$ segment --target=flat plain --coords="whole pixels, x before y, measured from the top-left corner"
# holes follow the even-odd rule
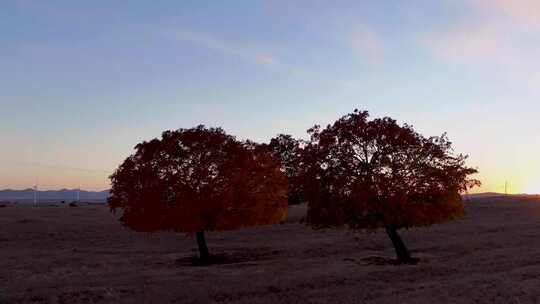
[[[121,226],[117,217],[105,205],[91,204],[70,208],[64,205],[31,206],[9,205],[0,209],[0,303],[312,303],[540,303],[540,198],[493,197],[466,201],[467,216],[460,220],[427,228],[417,228],[402,232],[402,236],[414,256],[421,259],[418,265],[393,265],[394,251],[384,232],[353,232],[345,230],[313,230],[301,223],[306,206],[291,207],[289,219],[281,225],[243,229],[235,231],[208,233],[207,239],[211,252],[226,256],[226,264],[207,266],[193,266],[189,259],[197,253],[194,238],[178,233],[135,233]]]

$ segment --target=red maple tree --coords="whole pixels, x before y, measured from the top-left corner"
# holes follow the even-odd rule
[[[195,128],[163,132],[161,139],[156,139],[138,144],[135,148],[135,153],[127,158],[111,176],[112,188],[108,202],[111,210],[122,209],[121,222],[133,230],[148,232],[164,230],[195,233],[201,262],[209,262],[210,256],[204,235],[204,231],[229,230],[242,227],[278,223],[286,216],[287,208],[286,194],[287,190],[287,181],[280,169],[280,165],[268,151],[251,142],[241,142],[226,133],[220,128],[206,128],[201,125]]]
[[[368,113],[356,110],[323,129],[318,125],[308,131],[312,138],[305,148],[303,157],[306,165],[303,173],[304,193],[309,204],[307,222],[316,227],[346,226],[352,229],[373,229],[384,227],[395,248],[398,260],[402,263],[415,263],[398,233],[398,229],[429,225],[455,219],[464,216],[464,209],[460,193],[471,187],[479,185],[479,181],[468,177],[478,171],[465,165],[466,155],[453,155],[451,144],[445,135],[426,138],[413,130],[410,125],[398,125],[396,121],[388,117],[370,120]]]

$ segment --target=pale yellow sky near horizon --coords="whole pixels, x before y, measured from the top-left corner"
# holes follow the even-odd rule
[[[24,164],[5,167],[0,177],[0,189],[8,188],[13,189],[23,189],[30,188],[37,182],[39,189],[46,190],[52,190],[65,188],[72,189],[80,187],[85,190],[98,191],[109,189],[110,185],[108,177],[113,171],[101,170],[95,170],[84,168],[69,168],[55,167],[53,164],[48,166],[32,164]],[[512,172],[511,170],[505,171],[503,167],[495,171],[481,170],[480,168],[480,173],[474,176],[482,181],[482,187],[472,189],[469,193],[492,192],[504,193],[505,189],[505,182],[508,182],[507,189],[509,194],[518,194],[522,193],[535,194],[540,194],[540,176],[536,170],[534,170],[535,166],[530,166],[530,169],[525,168],[521,168],[517,171]],[[494,176],[501,176],[497,178],[491,178]]]

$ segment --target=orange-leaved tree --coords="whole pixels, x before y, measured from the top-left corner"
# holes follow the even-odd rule
[[[464,215],[464,208],[460,194],[468,188],[479,185],[479,181],[469,177],[478,171],[465,165],[466,155],[455,155],[446,135],[427,138],[418,133],[409,125],[400,125],[394,120],[388,117],[370,120],[368,112],[356,110],[323,129],[316,126],[307,131],[312,137],[304,150],[305,167],[304,178],[304,192],[309,204],[307,219],[308,223],[316,227],[345,226],[354,229],[369,229],[384,228],[393,244],[399,263],[412,263],[416,261],[410,255],[398,233],[398,229],[419,226],[426,226],[459,218]]]
[[[280,165],[267,150],[251,142],[242,142],[227,134],[220,128],[207,128],[201,125],[194,128],[163,132],[161,138],[138,144],[135,148],[135,153],[127,158],[111,176],[112,188],[108,203],[112,210],[122,209],[121,223],[136,231],[151,232],[163,230],[191,233],[196,233],[200,259],[203,263],[210,262],[210,255],[204,235],[204,231],[229,230],[241,227],[279,223],[286,215],[287,209],[286,193],[287,189],[287,181],[280,169]]]

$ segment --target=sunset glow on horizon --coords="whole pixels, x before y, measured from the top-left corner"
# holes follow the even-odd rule
[[[174,1],[121,3],[57,1],[52,2],[7,0],[0,11],[0,24],[4,30],[0,36],[0,139],[0,188],[23,189],[38,185],[40,189],[81,188],[89,190],[104,190],[110,187],[109,177],[139,142],[160,136],[162,131],[204,125],[222,127],[237,138],[266,142],[280,132],[307,139],[306,130],[316,124],[323,126],[356,109],[369,111],[372,118],[388,116],[411,125],[424,136],[435,136],[447,132],[456,152],[470,155],[467,164],[478,169],[483,186],[470,192],[505,192],[514,193],[540,194],[540,101],[540,63],[537,59],[540,48],[540,2],[529,0],[358,1],[248,1],[222,2]]]

